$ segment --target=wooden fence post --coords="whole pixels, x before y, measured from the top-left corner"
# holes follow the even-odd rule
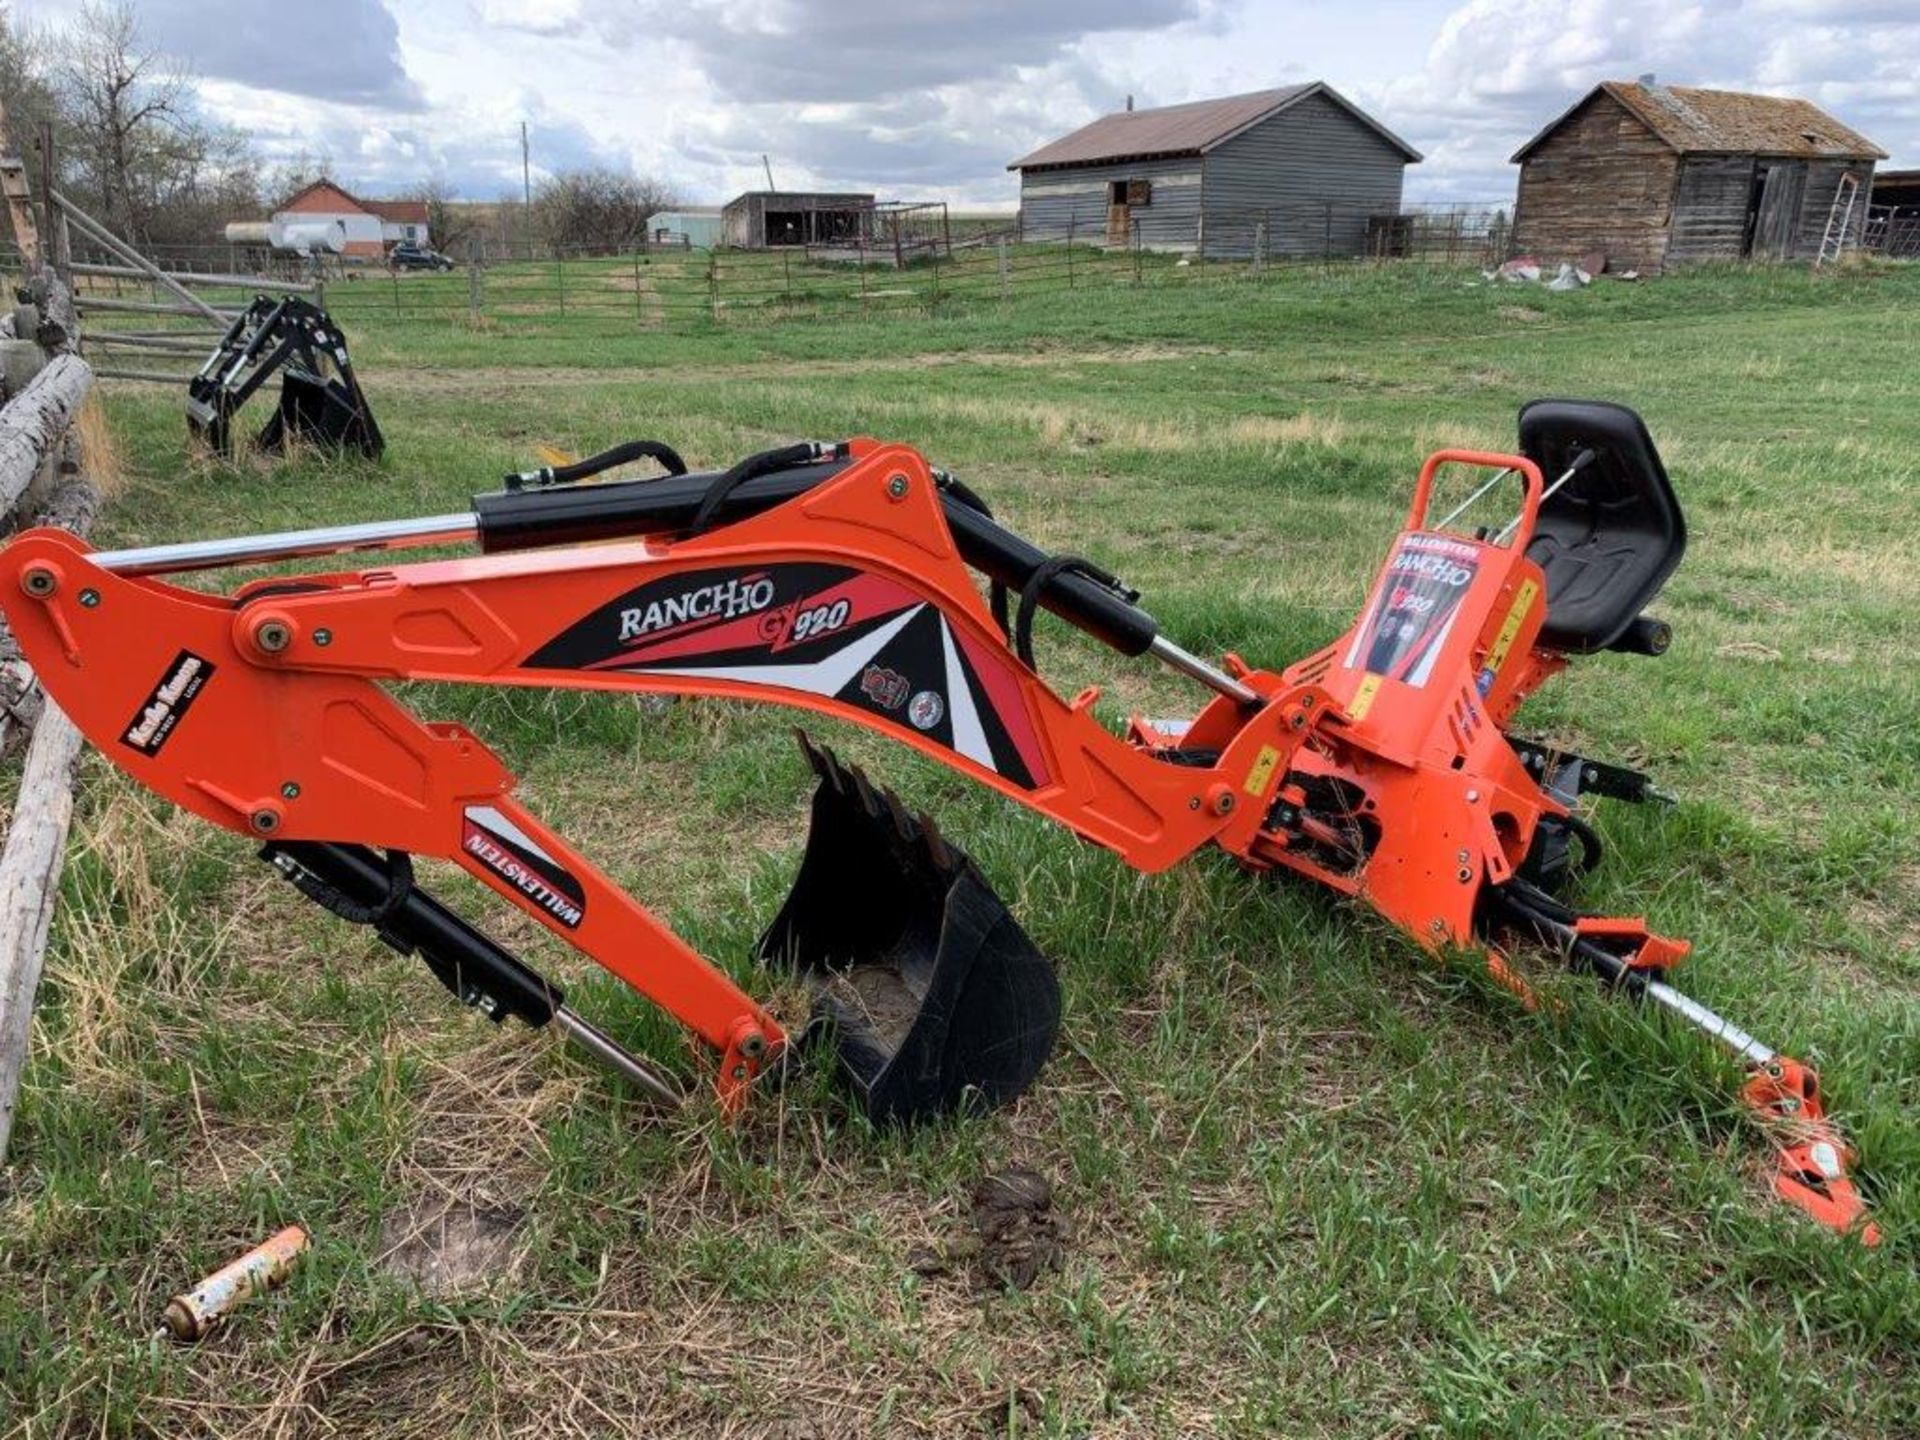
[[[93,371],[78,354],[65,353],[54,356],[0,411],[0,516],[11,514],[29,492],[45,460],[74,419],[90,385]]]
[[[0,1163],[4,1160],[30,1046],[32,1020],[71,819],[73,774],[82,744],[80,732],[50,701],[41,705],[10,825],[0,855]],[[91,383],[91,370],[77,354],[59,353],[0,412],[0,515],[14,512],[47,462],[72,446],[71,422]],[[75,465],[59,467],[54,493],[43,501],[36,519],[85,533],[98,505],[98,493]],[[0,625],[0,641],[12,644]]]
[[[1070,212],[1067,236],[1067,274],[1070,290],[1074,288],[1075,284],[1073,257],[1073,250],[1075,227],[1077,216]]]
[[[1003,239],[996,243],[996,251],[1000,297],[1004,300],[1010,297],[1010,279],[1007,242]]]
[[[4,1159],[16,1108],[18,1090],[30,1048],[31,1026],[72,811],[72,779],[83,739],[59,707],[48,703],[42,711],[28,755],[15,810],[0,857],[0,1160]]]
[[[632,261],[634,301],[637,324],[643,324],[645,316],[641,290],[641,257],[637,248]]]
[[[481,258],[483,242],[477,237],[468,245],[468,298],[470,323],[477,327],[481,321],[483,309],[483,280]]]

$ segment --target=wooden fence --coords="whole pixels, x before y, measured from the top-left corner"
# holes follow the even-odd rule
[[[77,352],[78,321],[66,280],[40,252],[40,238],[19,159],[0,157],[0,177],[21,251],[26,303],[0,319],[0,383],[0,537],[31,525],[57,525],[84,535],[99,507],[99,491],[85,474],[75,421],[92,385],[92,370]],[[10,822],[0,852],[0,1162],[4,1162],[20,1082],[29,1051],[31,1024],[58,889],[73,804],[72,785],[83,737],[66,716],[42,696],[10,632],[0,619],[0,754],[31,734]],[[64,256],[64,226],[52,226],[55,257]]]

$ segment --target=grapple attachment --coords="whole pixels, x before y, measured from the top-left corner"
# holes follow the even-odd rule
[[[344,337],[325,311],[295,296],[276,299],[262,295],[240,314],[190,383],[186,408],[190,433],[220,455],[231,457],[235,452],[232,424],[236,412],[276,371],[284,371],[279,405],[254,441],[261,453],[280,454],[297,441],[379,457],[385,443],[352,369]]]
[[[969,1107],[992,1109],[1021,1095],[1047,1061],[1060,1023],[1060,995],[1054,971],[965,853],[945,842],[929,818],[907,811],[895,796],[802,735],[801,745],[821,781],[814,795],[808,844],[793,890],[758,946],[762,958],[793,963],[815,993],[814,1015],[830,1021],[840,1064],[876,1121],[901,1124]]]

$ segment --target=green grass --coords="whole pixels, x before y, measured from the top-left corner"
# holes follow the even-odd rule
[[[1279,665],[1344,629],[1397,525],[1421,454],[1442,444],[1509,445],[1516,406],[1540,393],[1617,398],[1646,414],[1688,510],[1692,548],[1659,606],[1678,636],[1668,657],[1583,660],[1532,705],[1527,723],[1592,753],[1647,766],[1681,799],[1672,810],[1598,809],[1611,857],[1582,898],[1697,942],[1680,984],[1768,1041],[1820,1063],[1833,1108],[1857,1141],[1887,1242],[1870,1254],[1810,1226],[1764,1194],[1764,1152],[1708,1048],[1564,981],[1565,1020],[1528,1016],[1466,968],[1440,971],[1376,922],[1296,883],[1250,879],[1214,855],[1149,880],[948,773],[840,725],[817,727],[965,843],[1064,975],[1070,1043],[1014,1111],[900,1138],[849,1118],[827,1084],[802,1082],[729,1131],[700,1109],[662,1121],[572,1053],[457,1009],[422,970],[304,905],[230,836],[168,811],[90,757],[0,1218],[0,1433],[544,1433],[961,1434],[1912,1435],[1920,1425],[1920,826],[1920,562],[1920,270],[1728,271],[1558,295],[1410,268],[1174,278],[1021,299],[949,298],[923,317],[645,328],[608,310],[487,324],[339,306],[390,448],[385,461],[234,469],[188,459],[178,395],[127,389],[108,405],[129,478],[101,527],[118,544],[449,510],[548,443],[581,452],[651,434],[710,464],[789,437],[871,433],[912,443],[971,482],[1018,529],[1121,570],[1176,641]],[[416,689],[419,709],[474,725],[523,777],[528,800],[703,950],[769,989],[741,958],[780,900],[803,836],[807,786],[786,713],[693,702],[653,715],[619,698]],[[1021,1295],[913,1273],[907,1252],[963,1230],[971,1182],[1011,1162],[1051,1175],[1073,1234],[1064,1267]],[[377,1269],[382,1224],[449,1193],[521,1214],[518,1264],[487,1293],[427,1301]],[[318,1237],[293,1283],[196,1350],[148,1347],[165,1297],[290,1220]],[[577,1008],[665,1064],[695,1069],[676,1032],[642,1001],[435,867],[442,892],[569,985]],[[1050,627],[1039,648],[1063,692],[1101,679],[1106,716],[1176,710],[1190,692]]]

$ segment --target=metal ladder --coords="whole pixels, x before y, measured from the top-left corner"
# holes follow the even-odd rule
[[[1842,174],[1838,184],[1816,260],[1816,265],[1824,265],[1838,260],[1847,248],[1851,226],[1851,216],[1858,194],[1859,186],[1857,177],[1850,171]]]

